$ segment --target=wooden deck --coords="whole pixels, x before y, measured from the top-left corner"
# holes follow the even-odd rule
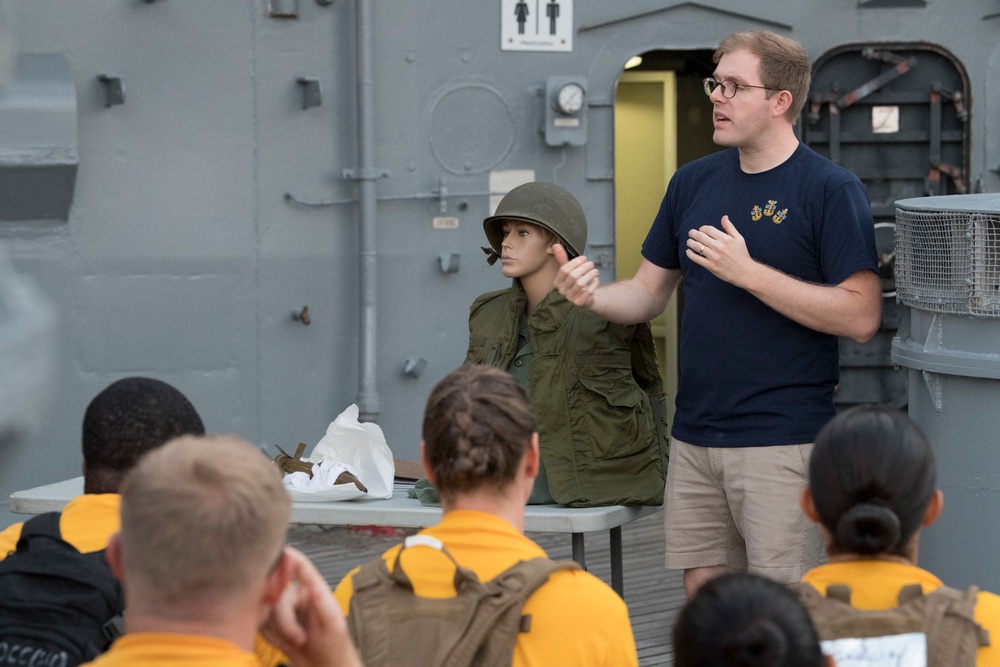
[[[639,664],[643,667],[671,665],[670,633],[675,615],[684,601],[680,572],[664,570],[663,565],[663,514],[658,513],[626,525],[623,529],[625,599],[628,605],[639,656]],[[368,528],[326,527],[311,525],[294,525],[289,532],[289,542],[308,554],[333,587],[355,565],[375,557],[413,531],[387,528]],[[588,570],[610,584],[609,538],[607,533],[588,533],[586,537],[586,554]],[[553,559],[567,559],[571,558],[571,541],[569,535],[529,533],[530,537],[540,544]]]

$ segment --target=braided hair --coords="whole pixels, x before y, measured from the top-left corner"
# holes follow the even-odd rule
[[[433,473],[436,488],[446,497],[483,488],[501,491],[514,480],[518,467],[529,445],[532,434],[537,431],[537,424],[526,394],[516,379],[507,372],[483,365],[469,365],[455,370],[437,384],[428,399],[423,422],[424,455]]]

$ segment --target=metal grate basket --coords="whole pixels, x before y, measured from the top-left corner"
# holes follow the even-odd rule
[[[896,251],[895,276],[898,300],[908,306],[935,313],[999,318],[1000,314],[1000,193],[912,198],[897,201],[895,237]]]

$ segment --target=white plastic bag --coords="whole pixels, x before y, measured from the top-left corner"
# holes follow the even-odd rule
[[[392,496],[394,473],[394,460],[381,429],[377,424],[358,422],[359,408],[353,403],[339,415],[329,426],[325,435],[314,448],[311,454],[301,460],[321,464],[329,461],[341,463],[358,478],[367,489],[367,493],[362,491],[353,483],[340,484],[329,486],[300,486],[286,476],[286,488],[293,501],[335,501],[362,498],[388,498]]]

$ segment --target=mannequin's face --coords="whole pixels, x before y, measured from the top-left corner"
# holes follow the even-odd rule
[[[551,247],[555,240],[554,236],[544,228],[533,224],[517,221],[506,221],[502,224],[503,238],[501,244],[501,258],[503,273],[506,277],[524,279],[536,273],[555,260]]]

